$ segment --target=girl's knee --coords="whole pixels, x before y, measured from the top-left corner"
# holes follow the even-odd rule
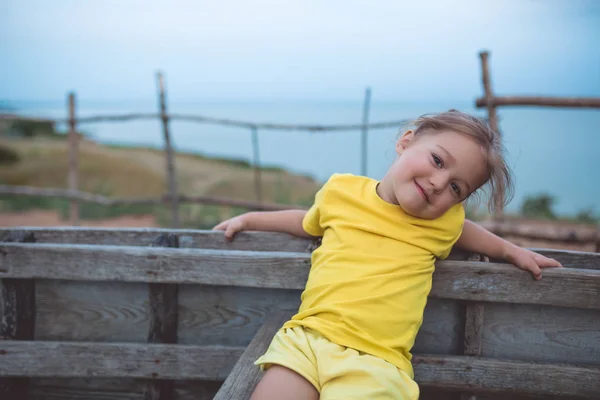
[[[319,400],[319,393],[315,387],[307,380],[299,374],[285,367],[277,365],[273,365],[268,369],[251,396],[251,400],[269,400],[273,399],[288,400]]]

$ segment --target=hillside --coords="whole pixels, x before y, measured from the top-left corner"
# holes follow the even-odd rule
[[[80,190],[115,197],[158,196],[164,194],[166,187],[166,173],[164,153],[156,149],[107,146],[86,140],[82,140],[79,154]],[[195,154],[177,153],[175,161],[180,194],[217,196],[256,201],[253,170],[246,162],[240,161],[210,158]],[[67,187],[68,153],[67,142],[63,139],[39,137],[35,139],[0,139],[0,146],[13,151],[19,156],[19,161],[11,164],[0,164],[0,184],[63,188]],[[311,178],[293,174],[278,168],[262,168],[263,201],[268,202],[309,206],[320,185]],[[151,215],[156,221],[155,226],[168,226],[168,210],[164,207],[104,207],[92,204],[81,204],[82,219],[95,220],[94,225],[100,225],[103,219],[128,215]],[[207,228],[222,219],[245,211],[237,208],[197,205],[182,205],[180,209],[184,227],[197,228]],[[0,210],[6,218],[11,213],[35,210],[54,210],[62,217],[66,217],[67,201],[29,197],[0,196]]]

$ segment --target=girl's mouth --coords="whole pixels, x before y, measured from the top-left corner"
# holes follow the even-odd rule
[[[416,179],[414,182],[416,186],[418,191],[427,203],[429,203],[429,199],[426,193],[422,187],[416,182]]]

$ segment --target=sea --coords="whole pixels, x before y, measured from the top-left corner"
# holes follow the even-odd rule
[[[549,194],[555,199],[554,211],[561,216],[575,216],[579,211],[590,210],[600,216],[600,110],[526,107],[507,107],[498,109],[499,122],[510,165],[514,173],[516,184],[515,196],[507,208],[507,212],[518,212],[526,196]],[[322,184],[333,173],[362,174],[361,131],[310,132],[271,130],[258,130],[260,164],[281,167],[295,173],[309,175]],[[363,117],[363,101],[169,101],[168,112],[238,120],[256,123],[270,122],[274,123],[323,125],[346,124],[361,124]],[[170,125],[172,142],[176,150],[214,156],[252,161],[253,156],[251,131],[245,128],[172,121]],[[163,144],[162,128],[159,119],[127,122],[106,122],[80,125],[79,129],[99,143],[160,148]],[[369,119],[371,123],[388,121],[411,120],[423,114],[443,111],[453,108],[483,117],[487,116],[485,110],[475,108],[474,101],[433,101],[429,102],[373,101],[370,106]],[[368,130],[366,175],[376,179],[381,179],[395,158],[394,143],[402,127],[397,127]],[[119,114],[135,112],[158,112],[157,101],[87,101],[83,99],[77,103],[77,115],[82,117],[100,114]],[[14,112],[26,115],[55,118],[67,118],[66,101],[55,101],[15,101],[9,103]],[[66,130],[66,126],[58,125],[59,130]]]

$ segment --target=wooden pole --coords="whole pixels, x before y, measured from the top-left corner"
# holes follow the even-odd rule
[[[489,122],[490,126],[494,131],[499,132],[496,110],[494,104],[493,100],[494,98],[490,80],[489,71],[488,59],[489,53],[486,51],[480,52],[482,72],[482,81],[484,89],[486,105],[487,105]]]
[[[504,106],[535,106],[554,107],[577,108],[600,108],[600,98],[586,98],[564,97],[525,96],[507,96],[497,97],[498,96],[492,98],[493,107]],[[488,102],[487,97],[481,97],[476,99],[476,107],[478,108],[487,107]]]
[[[258,132],[257,127],[252,127],[251,131],[252,135],[253,155],[254,177],[255,183],[255,187],[256,199],[260,204],[262,201],[262,190],[261,173],[259,153]]]
[[[369,114],[371,94],[371,88],[367,86],[365,93],[364,101],[363,106],[363,112],[362,143],[362,161],[361,174],[365,177],[367,174],[367,148],[368,142],[367,138],[368,134],[368,128]]]
[[[68,185],[69,189],[74,192],[78,192],[78,155],[79,137],[76,130],[76,116],[75,93],[71,92],[68,96],[69,131],[68,137],[69,145]],[[79,225],[79,202],[75,199],[70,200],[69,213],[69,220],[71,225],[75,226]]]
[[[157,78],[159,93],[160,108],[163,130],[167,172],[167,188],[170,198],[172,218],[172,228],[179,228],[180,222],[179,223],[178,206],[177,185],[175,173],[174,159],[169,130],[169,117],[167,113],[166,100],[166,91],[163,76],[161,72],[157,72]]]
[[[488,57],[489,53],[485,51],[480,52],[482,72],[482,80],[488,112],[488,119],[491,129],[500,134],[496,111],[493,101],[493,93],[489,73]],[[497,220],[502,219],[503,213],[502,205],[498,205],[498,209],[494,210],[493,218]]]

